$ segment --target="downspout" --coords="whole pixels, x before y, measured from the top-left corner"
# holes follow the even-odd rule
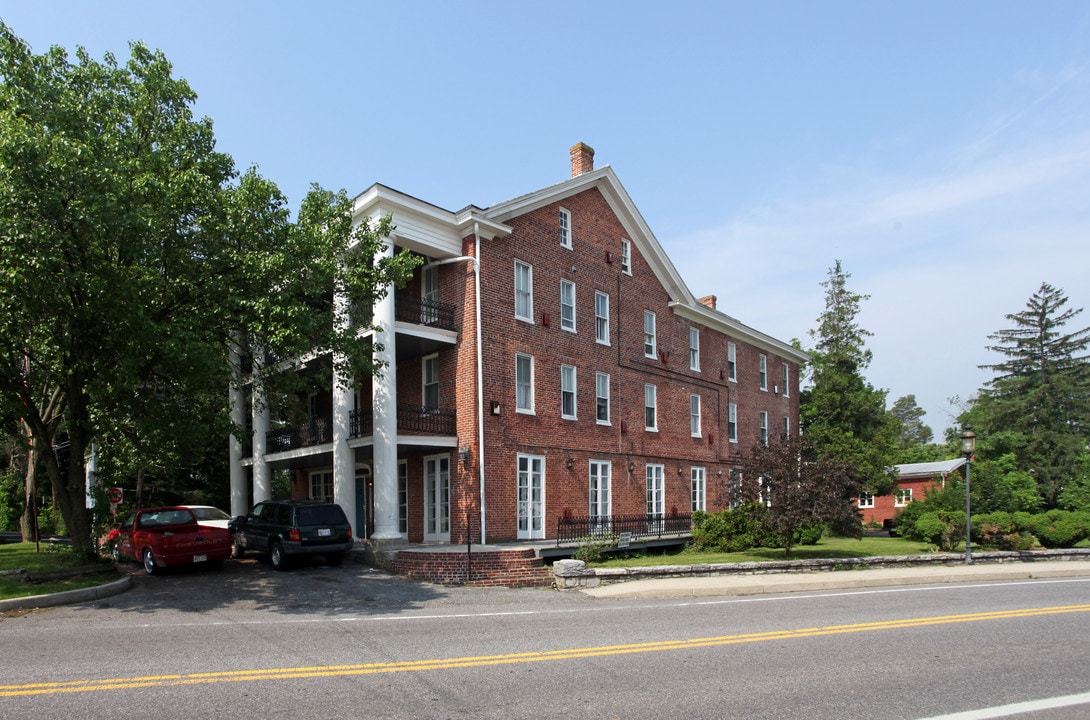
[[[486,544],[485,480],[484,459],[484,416],[482,374],[482,343],[480,293],[480,246],[479,223],[474,222],[475,256],[462,256],[440,260],[429,263],[424,267],[429,267],[467,261],[471,261],[474,273],[476,366],[476,382],[478,429],[478,453],[480,496],[480,544]]]
[[[474,226],[475,247],[474,247],[476,337],[476,374],[478,409],[478,448],[480,507],[480,544],[486,544],[485,470],[484,455],[485,440],[484,435],[483,365],[482,350],[481,305],[480,280],[480,259],[481,255],[480,246],[479,223],[475,221]]]

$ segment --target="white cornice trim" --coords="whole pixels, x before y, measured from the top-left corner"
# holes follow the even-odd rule
[[[712,309],[702,304],[690,305],[672,301],[669,306],[677,315],[719,331],[767,350],[785,358],[794,360],[802,365],[810,360],[809,354],[773,337],[747,326],[736,319],[717,310]]]

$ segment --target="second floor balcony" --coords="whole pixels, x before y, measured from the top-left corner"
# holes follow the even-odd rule
[[[397,408],[397,430],[399,434],[418,435],[452,436],[456,434],[456,414],[453,410],[403,405]],[[332,443],[332,418],[314,418],[305,425],[269,431],[266,435],[266,453],[270,454]],[[353,411],[349,414],[349,439],[368,437],[373,434],[374,411],[369,409]]]

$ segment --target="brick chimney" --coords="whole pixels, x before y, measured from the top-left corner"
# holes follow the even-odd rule
[[[709,295],[698,299],[700,300],[698,301],[711,309],[716,309],[717,305],[717,296],[713,295]]]
[[[580,142],[570,148],[571,164],[571,175],[573,178],[584,173],[593,171],[594,167],[594,149],[582,142]]]

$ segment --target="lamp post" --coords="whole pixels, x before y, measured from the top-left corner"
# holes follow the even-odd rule
[[[961,436],[961,452],[966,458],[965,472],[966,486],[966,529],[965,552],[965,564],[972,565],[971,546],[971,503],[970,499],[971,475],[971,464],[975,450],[975,433],[967,426]]]

